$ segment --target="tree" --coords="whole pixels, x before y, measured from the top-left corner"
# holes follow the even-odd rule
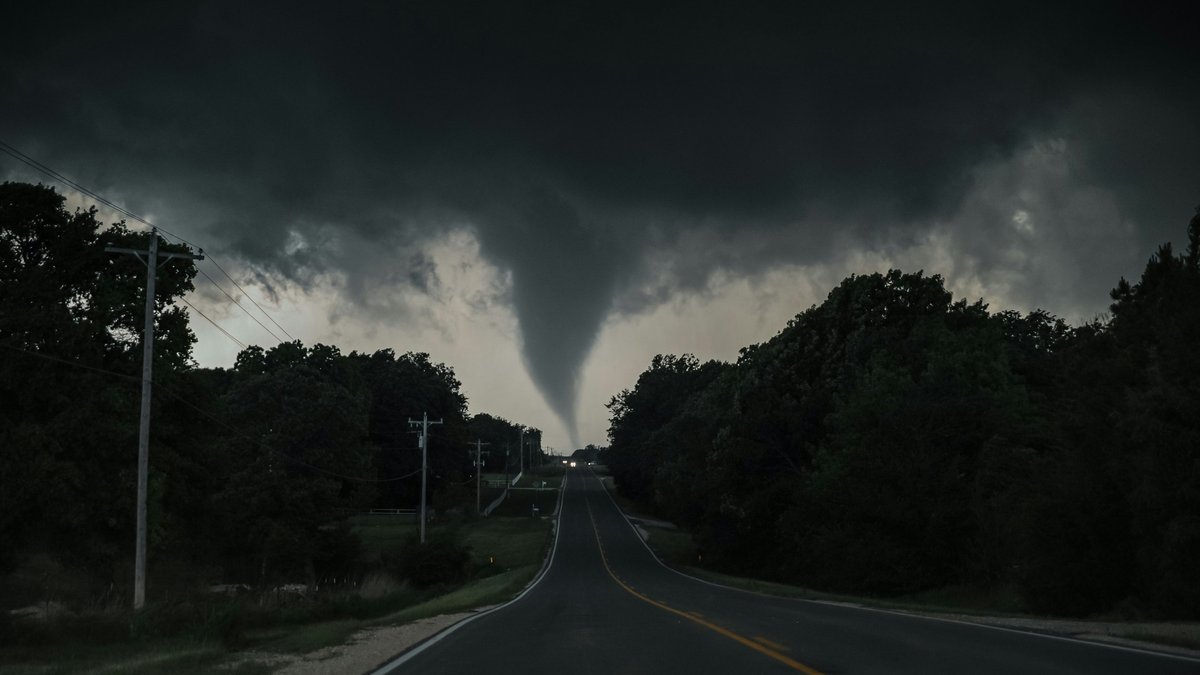
[[[44,546],[63,554],[68,564],[91,570],[109,567],[127,556],[125,542],[132,540],[138,382],[145,268],[133,258],[104,253],[105,244],[146,249],[149,234],[130,232],[121,222],[106,228],[96,219],[95,210],[67,212],[64,198],[48,186],[4,182],[0,187],[0,390],[0,530],[6,554],[15,555],[26,545]],[[193,338],[184,312],[173,306],[174,299],[189,291],[195,270],[191,261],[178,261],[161,269],[155,301],[156,374],[168,377],[188,366]],[[169,451],[153,456],[152,472],[170,455]],[[156,440],[162,425],[155,424],[150,431]]]
[[[465,419],[468,399],[460,391],[461,384],[450,367],[430,361],[428,354],[410,352],[398,356],[390,349],[381,349],[369,355],[353,352],[346,358],[365,383],[369,414],[369,437],[378,450],[376,466],[382,476],[403,476],[419,471],[421,461],[416,436],[408,421],[428,412],[431,419],[442,419],[443,423],[430,434],[428,456],[430,464],[429,490],[435,492],[446,484],[462,481],[470,472],[470,459],[466,452],[468,438]],[[419,478],[411,481],[388,482],[379,493],[377,505],[388,508],[411,508],[419,502]]]
[[[649,369],[641,374],[633,390],[625,390],[612,398],[606,406],[610,412],[609,440],[610,448],[607,459],[615,479],[623,491],[634,499],[649,500],[653,495],[653,478],[665,451],[661,437],[654,439],[654,433],[676,416],[691,396],[700,392],[719,372],[722,364],[712,361],[702,365],[693,355],[658,355],[653,358]]]
[[[1200,596],[1187,571],[1200,566],[1200,457],[1195,450],[1200,444],[1200,355],[1195,346],[1200,343],[1200,273],[1196,261],[1197,243],[1200,239],[1200,212],[1188,224],[1189,247],[1185,256],[1176,256],[1170,244],[1164,244],[1148,262],[1136,285],[1123,281],[1113,292],[1113,317],[1106,334],[1115,349],[1114,372],[1121,375],[1119,394],[1111,397],[1105,422],[1113,429],[1121,460],[1114,474],[1127,494],[1132,542],[1136,550],[1135,590],[1141,601],[1170,617],[1194,616],[1200,606]]]
[[[806,547],[822,564],[806,568],[829,587],[882,593],[906,592],[961,581],[967,576],[972,546],[977,535],[972,495],[981,452],[988,447],[1003,446],[1022,436],[1023,391],[1009,369],[1001,335],[979,307],[956,303],[945,312],[930,315],[899,342],[878,350],[858,372],[853,383],[841,391],[830,419],[831,433],[822,447],[811,476],[812,499],[822,507]],[[922,357],[905,361],[905,356],[917,353]]]
[[[514,448],[521,426],[502,418],[485,413],[477,413],[468,421],[467,434],[470,444],[480,439],[485,445],[487,454],[483,457],[484,470],[503,473],[505,471],[506,449],[510,451]]]
[[[1195,214],[1189,223],[1188,230],[1188,247],[1185,261],[1187,268],[1193,272],[1200,272],[1200,206],[1198,206]]]
[[[363,395],[331,375],[341,357],[336,350],[319,345],[309,349],[297,342],[285,343],[263,353],[261,362],[253,353],[239,363],[265,363],[265,370],[242,373],[227,394],[232,433],[226,440],[231,450],[224,489],[213,498],[215,507],[227,529],[226,545],[230,561],[239,564],[242,581],[263,582],[303,574],[312,582],[316,573],[313,564],[320,528],[336,518],[337,508],[364,507],[374,498],[371,486],[373,449],[368,439],[367,400]]]

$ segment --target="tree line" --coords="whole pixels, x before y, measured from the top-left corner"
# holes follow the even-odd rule
[[[1031,611],[1078,616],[1112,609],[1136,616],[1195,619],[1200,612],[1200,424],[1200,209],[1188,226],[1188,246],[1181,256],[1167,243],[1152,256],[1136,284],[1122,278],[1112,293],[1111,314],[1075,327],[1045,312],[990,311],[984,303],[953,299],[940,276],[892,272],[847,277],[822,303],[800,313],[771,340],[742,349],[736,363],[702,362],[690,355],[657,355],[633,387],[611,398],[607,462],[621,491],[691,530],[706,567],[839,592],[896,595],[954,586],[1011,591]]]
[[[259,585],[347,574],[357,543],[342,521],[347,513],[372,507],[413,508],[418,504],[420,459],[416,430],[407,421],[426,413],[445,422],[429,434],[429,484],[434,510],[474,510],[474,440],[492,443],[482,470],[503,473],[522,429],[539,455],[540,432],[496,416],[468,413],[467,399],[452,369],[419,352],[342,353],[336,346],[287,342],[268,349],[252,346],[240,351],[232,368],[199,368],[191,356],[195,337],[177,301],[193,290],[195,263],[176,259],[160,268],[155,299],[154,392],[151,437],[148,534],[151,590],[224,581]],[[124,599],[131,584],[145,267],[136,258],[104,253],[105,245],[146,250],[150,234],[130,231],[122,221],[105,227],[92,210],[67,211],[62,196],[47,186],[5,182],[0,188],[0,543],[0,580],[7,603],[16,606],[67,593],[92,602],[107,595]],[[160,240],[160,252],[178,249]]]

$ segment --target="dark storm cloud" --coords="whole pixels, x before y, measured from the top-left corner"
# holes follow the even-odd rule
[[[780,3],[645,6],[649,3],[432,3],[328,6],[157,3],[116,9],[89,4],[65,12],[59,4],[10,12],[2,69],[3,138],[139,210],[161,213],[251,263],[275,282],[308,284],[325,272],[344,274],[347,297],[369,306],[379,286],[429,287],[437,277],[419,255],[424,242],[454,228],[473,227],[487,259],[510,271],[529,373],[570,427],[578,370],[608,312],[639,310],[682,290],[703,288],[715,269],[747,275],[781,262],[814,263],[850,246],[885,248],[919,240],[931,223],[967,216],[953,238],[984,272],[1012,267],[1012,260],[991,255],[990,239],[1013,237],[1007,200],[964,211],[982,166],[1002,165],[1044,137],[1070,143],[1073,189],[1081,181],[1114,200],[1121,217],[1136,224],[1142,250],[1174,236],[1198,198],[1196,56],[1189,12],[1144,4],[946,6],[838,3],[827,8]],[[1080,281],[1102,287],[1113,279],[1099,276]]]

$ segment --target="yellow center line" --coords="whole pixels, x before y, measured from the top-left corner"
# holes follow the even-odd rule
[[[767,647],[781,652],[790,650],[787,646],[777,643],[763,636],[753,636],[755,641]]]
[[[652,599],[638,592],[618,578],[609,565],[601,542],[597,524],[589,501],[585,502],[601,554],[602,561],[609,576],[621,587],[635,597],[649,604],[693,622],[724,636],[806,675],[824,675],[820,672],[779,652],[788,648],[760,637],[753,639],[747,638],[733,631],[701,618],[699,614],[678,610],[664,603]]]

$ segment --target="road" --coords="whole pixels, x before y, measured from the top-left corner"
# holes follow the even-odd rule
[[[665,568],[651,555],[594,476],[582,468],[568,472],[557,538],[550,565],[543,578],[516,602],[477,617],[402,655],[378,673],[519,673],[533,675],[568,672],[572,675],[623,673],[963,673],[1200,673],[1200,661],[1069,639],[825,603],[762,596],[708,584]]]

